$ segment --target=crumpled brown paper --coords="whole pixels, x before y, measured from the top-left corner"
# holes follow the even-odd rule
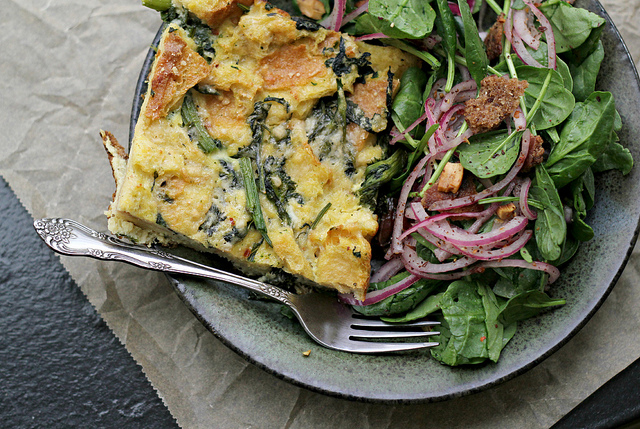
[[[207,331],[184,306],[164,277],[124,265],[79,258],[63,258],[63,263],[112,330],[138,362],[179,424],[186,428],[212,427],[221,428],[257,427],[266,428],[365,427],[377,428],[402,427],[494,428],[499,427],[540,428],[549,427],[610,378],[640,356],[640,316],[636,310],[640,304],[640,255],[636,251],[614,290],[596,315],[568,344],[529,372],[501,385],[478,394],[439,403],[403,406],[362,404],[321,395],[288,384],[244,361]],[[106,128],[126,144],[132,98],[141,65],[161,21],[157,13],[141,6],[138,0],[2,0],[0,43],[4,54],[0,66],[0,122],[4,131],[0,134],[0,171],[33,217],[69,217],[106,232],[105,210],[115,187],[98,132]],[[640,0],[608,1],[602,1],[618,27],[638,65],[640,58]]]

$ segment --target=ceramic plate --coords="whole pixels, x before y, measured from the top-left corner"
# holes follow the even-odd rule
[[[498,363],[474,367],[452,368],[441,365],[428,357],[428,351],[399,355],[372,356],[351,354],[325,349],[310,340],[298,323],[282,316],[279,305],[250,299],[246,292],[237,287],[217,282],[208,282],[172,276],[172,282],[181,298],[206,327],[228,346],[249,361],[269,372],[296,385],[335,396],[374,402],[404,403],[442,400],[475,392],[502,382],[524,372],[539,363],[567,342],[588,320],[600,306],[620,276],[636,241],[640,216],[640,169],[636,168],[624,179],[617,171],[600,175],[596,179],[596,204],[586,220],[595,230],[595,238],[582,246],[574,259],[564,268],[560,279],[553,285],[551,296],[566,298],[566,305],[520,325],[516,335],[504,350]],[[606,18],[607,26],[602,35],[606,54],[599,78],[599,89],[612,91],[624,125],[619,135],[623,144],[629,148],[636,160],[640,159],[640,80],[624,43],[601,4],[594,0],[577,1],[577,6],[584,7]],[[145,81],[154,54],[151,50],[142,70],[135,96],[131,122],[132,131],[139,111]],[[302,353],[308,350],[312,351],[307,358]]]

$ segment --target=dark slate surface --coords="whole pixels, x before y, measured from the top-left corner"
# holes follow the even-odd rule
[[[136,363],[115,337],[62,266],[55,254],[46,247],[33,230],[32,219],[9,188],[0,176],[0,253],[0,428],[81,427],[104,428],[178,428],[176,423]],[[630,427],[640,427],[640,359],[609,382],[556,424],[552,429],[587,428],[614,428],[632,423]]]
[[[2,178],[0,178],[0,261],[0,428],[36,428],[81,427],[106,428],[178,428],[176,423],[134,360],[115,337],[52,252],[47,248],[34,231],[31,218]]]
[[[620,428],[629,429],[640,428],[640,360],[637,360],[577,406],[574,410],[558,422],[552,429],[573,429],[577,428],[588,429]]]

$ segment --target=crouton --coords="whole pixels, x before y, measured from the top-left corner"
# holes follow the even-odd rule
[[[502,220],[505,221],[512,219],[514,217],[515,213],[516,205],[512,202],[507,204],[502,205],[497,208],[496,213],[497,217]]]
[[[524,172],[528,172],[532,169],[537,165],[541,164],[544,160],[544,153],[545,151],[543,147],[544,139],[539,135],[535,135],[537,136],[532,136],[532,141],[531,139],[529,150],[521,171]]]
[[[496,21],[489,30],[487,35],[484,41],[486,49],[488,60],[492,61],[498,58],[502,53],[502,37],[504,33],[504,25],[505,19],[504,14],[501,14]]]
[[[461,163],[456,163],[448,162],[445,166],[439,178],[438,183],[438,191],[442,192],[457,193],[461,185],[463,177],[464,170]]]
[[[507,79],[502,77],[492,75],[486,77],[482,80],[480,94],[478,98],[469,100],[465,103],[465,118],[471,130],[475,134],[489,131],[496,128],[510,115],[514,113],[518,106],[520,97],[524,95],[525,90],[528,86],[528,82],[515,79]]]
[[[325,12],[325,8],[323,3],[319,0],[298,0],[297,4],[302,14],[312,19],[317,20],[321,19]]]

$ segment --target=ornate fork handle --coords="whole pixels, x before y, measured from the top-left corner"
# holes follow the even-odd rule
[[[49,247],[59,253],[71,256],[87,256],[103,260],[121,261],[147,269],[172,273],[190,275],[218,280],[238,285],[267,296],[287,305],[292,306],[290,293],[274,286],[241,276],[226,272],[179,257],[160,250],[148,248],[144,246],[134,245],[93,230],[73,220],[58,218],[45,218],[34,221],[34,226],[37,232]]]

